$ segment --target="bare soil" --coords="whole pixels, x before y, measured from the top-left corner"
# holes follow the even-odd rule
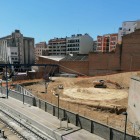
[[[94,88],[93,83],[95,79],[89,78],[71,78],[57,77],[53,77],[54,82],[50,82],[48,87],[47,89],[47,93],[43,93],[41,92],[45,92],[45,86],[40,84],[33,85],[29,86],[26,86],[26,90],[27,89],[37,97],[56,105],[58,104],[57,99],[58,98],[54,96],[54,93],[61,92],[59,93],[60,97],[60,107],[71,111],[77,113],[81,115],[100,122],[106,124],[110,125],[118,129],[123,130],[124,130],[124,124],[125,116],[121,115],[122,114],[118,115],[116,113],[112,113],[109,109],[107,110],[97,108],[89,106],[85,104],[85,105],[82,103],[88,103],[95,104],[95,103],[107,105],[111,106],[112,105],[116,105],[127,108],[128,100],[128,90],[122,89],[117,89],[115,86],[111,85],[107,85],[108,88],[104,89],[99,88],[101,89]],[[129,121],[127,127],[130,128],[127,132],[133,134],[132,125]],[[59,89],[58,87],[59,85],[63,85],[63,89]],[[81,104],[77,104],[76,102],[81,102]]]
[[[54,94],[59,92],[60,100],[59,104],[61,108],[64,108],[71,111],[79,114],[88,118],[93,119],[102,123],[110,125],[118,129],[123,130],[124,130],[124,128],[125,116],[124,116],[120,114],[118,115],[114,112],[113,112],[109,109],[104,109],[87,105],[88,104],[96,104],[100,105],[101,104],[105,106],[120,106],[123,112],[123,108],[127,108],[128,102],[129,85],[130,81],[130,76],[133,75],[137,75],[138,72],[125,72],[127,73],[123,73],[105,76],[101,76],[90,78],[75,78],[53,77],[54,82],[50,82],[47,88],[47,93],[42,93],[45,92],[45,85],[41,84],[45,82],[43,80],[39,82],[40,83],[34,85],[26,86],[26,90],[27,89],[37,97],[42,99],[55,105],[57,105],[58,104],[57,99],[58,98],[54,96]],[[116,82],[120,85],[126,89],[119,89],[114,86],[114,85],[107,84],[106,83],[107,87],[106,89],[100,88],[94,88],[93,81],[100,80],[98,79],[103,79],[113,81],[111,82]],[[133,129],[133,124],[131,124],[128,120],[127,127],[127,132],[131,134],[134,134]],[[63,86],[63,89],[58,89],[59,85]],[[136,129],[135,132],[136,134]]]

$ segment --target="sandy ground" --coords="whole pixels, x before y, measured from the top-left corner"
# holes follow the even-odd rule
[[[121,115],[122,114],[118,115],[114,113],[110,112],[110,110],[105,110],[99,109],[85,105],[81,104],[80,105],[70,101],[77,101],[87,103],[96,103],[94,102],[102,103],[108,105],[117,105],[122,106],[127,108],[128,100],[128,90],[120,89],[116,89],[116,87],[111,85],[107,85],[108,89],[100,89],[94,88],[93,84],[94,78],[71,78],[57,77],[53,77],[54,82],[50,82],[49,85],[47,89],[47,93],[43,93],[41,92],[45,92],[45,86],[41,84],[45,82],[43,81],[39,84],[28,86],[26,86],[26,90],[27,89],[31,92],[37,97],[47,101],[57,106],[58,102],[57,97],[54,96],[54,93],[61,92],[59,93],[60,97],[60,107],[71,111],[77,113],[81,115],[98,121],[102,123],[110,125],[118,129],[123,130],[124,130],[124,124],[125,116]],[[132,125],[131,123],[128,123],[128,127],[131,127],[128,132],[129,133],[133,134]],[[59,89],[58,87],[59,85],[63,85],[63,89]]]
[[[71,78],[57,77],[53,77],[54,82],[50,82],[47,89],[47,93],[43,93],[41,92],[45,92],[45,88],[44,81],[40,81],[40,83],[34,85],[26,86],[26,90],[27,89],[37,97],[42,99],[55,105],[59,104],[58,103],[57,97],[54,96],[54,93],[61,92],[59,93],[60,99],[60,107],[71,111],[77,113],[81,115],[98,121],[102,123],[110,125],[118,129],[123,130],[124,130],[124,124],[125,116],[116,114],[111,112],[110,110],[106,110],[98,109],[97,108],[82,104],[83,103],[99,103],[107,105],[116,105],[120,106],[125,107],[127,108],[128,100],[128,95],[129,91],[124,89],[118,89],[114,86],[107,84],[107,88],[106,89],[98,88],[94,88],[93,81],[97,80],[97,78]],[[128,122],[128,123],[127,127],[129,128],[128,134],[129,133],[134,134],[132,124]],[[59,89],[58,86],[62,84],[63,88],[64,89]],[[77,104],[76,102],[81,102],[81,104]]]
[[[63,91],[63,94],[67,95],[69,97],[80,99],[88,100],[97,101],[112,100],[120,100],[128,97],[128,95],[127,91],[114,89],[110,89],[94,88],[73,88],[71,89],[67,89]]]

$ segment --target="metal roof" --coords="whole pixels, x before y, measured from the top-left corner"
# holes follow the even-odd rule
[[[61,61],[60,60],[66,57],[58,56],[38,56],[40,57],[49,59],[57,61]]]
[[[65,58],[61,59],[61,61],[88,61],[88,56],[66,56]]]

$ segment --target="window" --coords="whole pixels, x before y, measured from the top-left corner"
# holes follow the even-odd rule
[[[15,52],[11,52],[11,55],[15,54],[13,53]]]
[[[11,59],[14,60],[14,58]]]
[[[126,26],[126,23],[124,23],[124,26]]]
[[[111,49],[115,48],[115,46],[111,46]]]
[[[17,52],[15,52],[15,55],[17,55]]]
[[[125,33],[126,29],[126,28],[124,28],[123,30]]]
[[[17,58],[14,59],[17,60]]]

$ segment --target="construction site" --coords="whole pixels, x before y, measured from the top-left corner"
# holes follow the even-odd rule
[[[127,127],[126,131],[128,140],[139,140],[140,129],[139,111],[140,107],[139,102],[140,98],[139,93],[139,77],[140,73],[139,60],[139,42],[135,45],[135,49],[131,49],[131,42],[129,47],[127,41],[131,41],[129,35],[123,37],[123,45],[117,45],[115,52],[109,53],[91,53],[87,56],[68,56],[64,57],[48,56],[40,56],[36,64],[30,65],[31,67],[30,71],[25,69],[25,73],[20,73],[20,67],[26,65],[28,68],[28,64],[4,64],[1,72],[1,90],[2,96],[0,104],[3,107],[7,106],[7,109],[13,108],[9,110],[17,109],[15,112],[20,116],[19,121],[25,114],[29,122],[40,128],[54,138],[53,130],[55,130],[54,125],[58,124],[56,128],[62,128],[60,121],[55,118],[59,116],[63,120],[65,117],[66,127],[67,129],[69,124],[74,132],[70,135],[65,131],[60,131],[59,136],[63,136],[64,132],[71,139],[79,139],[84,138],[88,135],[92,137],[96,135],[104,139],[111,140],[122,140],[124,132],[126,118],[122,113],[127,111],[128,115]],[[16,70],[12,71],[10,65],[14,65]],[[130,35],[135,36],[140,30]],[[75,135],[75,126],[77,130],[78,135]],[[35,123],[31,118],[36,119]],[[9,100],[4,100],[3,96],[6,98]],[[81,130],[85,132],[81,134]],[[96,138],[96,140],[100,140],[100,138]],[[47,127],[44,127],[44,122]],[[51,121],[52,125],[49,125]]]
[[[125,118],[122,114],[122,112],[126,112],[128,107],[128,99],[130,83],[130,79],[131,75],[139,75],[140,71],[122,72],[123,73],[108,74],[93,76],[79,76],[75,74],[63,73],[62,76],[52,76],[54,71],[50,68],[50,73],[46,73],[50,75],[45,81],[44,77],[37,79],[33,79],[13,81],[8,81],[8,85],[12,90],[16,90],[14,85],[18,84],[22,87],[28,91],[34,96],[45,101],[50,103],[58,107],[58,100],[55,94],[58,93],[59,95],[59,106],[62,108],[80,115],[99,122],[113,127],[119,130],[123,131],[125,123]],[[127,133],[134,135],[139,135],[139,132],[137,128],[134,128],[134,124],[128,121],[127,129]],[[6,87],[6,84],[3,79],[2,87]],[[17,77],[22,77],[22,75],[17,76],[16,73],[14,79]],[[46,91],[45,89],[46,86]]]
[[[81,77],[77,78],[61,77],[52,77],[48,87],[47,86],[47,91],[45,94],[45,89],[44,80],[37,82],[39,83],[34,83],[33,85],[27,84],[21,84],[29,91],[35,96],[41,99],[51,103],[57,106],[58,105],[58,101],[54,94],[59,92],[60,106],[60,107],[71,111],[103,123],[112,125],[112,126],[120,129],[123,130],[124,122],[125,118],[124,117],[121,113],[126,111],[128,106],[128,96],[129,92],[130,76],[139,74],[139,70],[135,72],[129,72],[110,75],[90,77],[84,77],[86,78]],[[100,79],[104,79],[105,80],[103,86],[102,84],[100,85]],[[96,87],[96,85],[99,85],[99,87]],[[130,133],[134,133],[133,131]],[[109,80],[111,79],[112,81]]]

